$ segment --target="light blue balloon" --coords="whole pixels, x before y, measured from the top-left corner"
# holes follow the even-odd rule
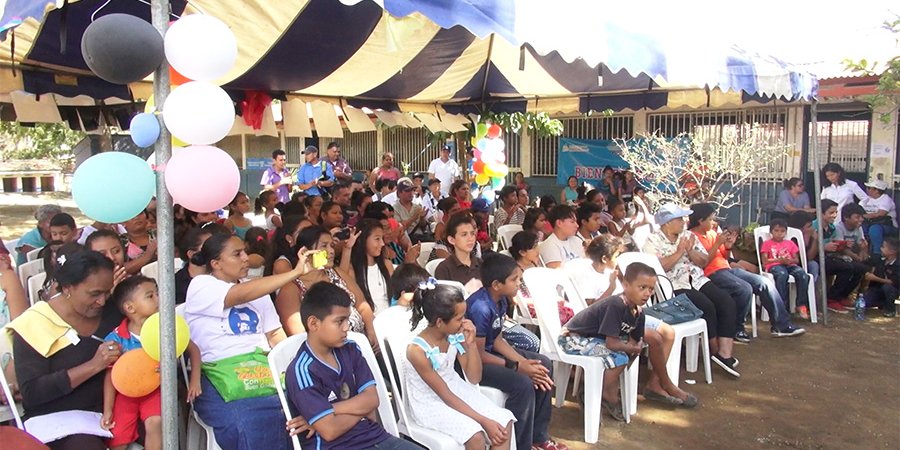
[[[160,134],[160,126],[157,117],[151,113],[140,113],[132,118],[130,125],[131,138],[136,145],[140,147],[148,147],[154,144],[157,140]]]
[[[122,152],[105,152],[90,157],[76,169],[72,183],[73,198],[81,211],[91,219],[106,223],[121,223],[134,217],[146,208],[156,191],[156,182],[154,173],[146,161],[134,155]]]

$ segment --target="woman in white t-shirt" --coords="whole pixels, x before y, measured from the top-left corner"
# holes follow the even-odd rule
[[[840,211],[845,205],[854,202],[854,196],[861,200],[867,197],[865,191],[854,181],[846,179],[844,170],[838,163],[828,163],[822,168],[824,176],[830,184],[821,191],[820,198],[834,200],[838,205],[838,215],[837,222],[840,222]]]
[[[191,258],[192,263],[205,266],[208,274],[197,275],[190,283],[185,304],[184,317],[189,326],[192,339],[201,350],[201,360],[205,363],[213,363],[242,355],[250,355],[258,349],[268,350],[286,337],[269,295],[278,288],[305,273],[308,252],[302,248],[298,254],[298,262],[292,271],[246,282],[239,282],[248,274],[249,264],[243,241],[235,235],[214,234],[205,241],[200,251]],[[202,419],[214,429],[217,443],[225,450],[278,449],[290,449],[292,445],[284,424],[284,418],[278,396],[271,395],[224,401],[221,388],[209,380],[204,367],[204,375],[201,379],[202,394],[194,401],[194,408]]]
[[[356,233],[352,234],[347,244],[352,247],[349,258],[342,258],[341,265],[346,271],[352,274],[364,296],[366,301],[376,315],[390,307],[390,300],[388,292],[388,283],[394,270],[393,264],[384,257],[385,244],[384,239],[384,230],[380,221],[373,219],[362,219],[356,227]]]
[[[879,180],[871,180],[865,184],[868,196],[860,201],[859,205],[865,210],[863,229],[865,235],[870,241],[869,247],[874,256],[881,256],[881,245],[885,236],[896,236],[897,230],[896,204],[892,198],[884,193],[887,189],[886,182]]]

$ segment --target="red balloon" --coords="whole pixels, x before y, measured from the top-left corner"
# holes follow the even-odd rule
[[[169,69],[170,79],[170,85],[174,86],[178,86],[185,83],[192,81],[183,75],[178,72],[172,67],[170,65]]]
[[[486,163],[480,160],[478,160],[473,163],[473,169],[476,174],[482,174]]]
[[[497,138],[501,135],[502,130],[500,126],[496,124],[492,124],[489,128],[487,133],[487,137],[492,139]]]

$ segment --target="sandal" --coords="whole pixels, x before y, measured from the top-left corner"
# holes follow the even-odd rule
[[[676,397],[658,393],[649,390],[644,393],[645,399],[656,402],[666,405],[673,406],[682,406],[684,402],[680,399]]]
[[[612,403],[605,400],[601,400],[601,405],[604,411],[614,419],[621,422],[625,422],[625,418],[621,407],[621,403]]]

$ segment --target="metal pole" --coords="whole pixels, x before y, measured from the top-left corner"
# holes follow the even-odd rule
[[[177,360],[175,352],[175,297],[174,274],[174,229],[172,200],[165,185],[164,172],[160,170],[156,172],[157,184],[157,228],[159,275],[158,280],[160,304],[160,369],[161,381],[163,450],[179,450],[179,443],[177,384]],[[165,58],[154,74],[154,89],[155,105],[159,111],[170,91],[168,63]],[[169,131],[164,126],[161,115],[157,115],[161,130],[159,138],[155,144],[156,162],[158,167],[165,167],[171,155],[171,139]],[[168,27],[170,7],[169,0],[151,0],[151,14],[153,26],[164,36]]]
[[[814,192],[817,222],[819,225],[816,231],[818,240],[819,282],[823,296],[823,301],[821,305],[821,309],[823,316],[823,323],[828,326],[827,291],[827,284],[825,266],[824,237],[822,232],[823,216],[821,197],[819,191],[821,188],[821,169],[817,147],[817,100],[813,99],[810,106],[811,118],[811,128],[809,150],[813,168],[815,192]],[[815,298],[810,301],[816,301]]]

